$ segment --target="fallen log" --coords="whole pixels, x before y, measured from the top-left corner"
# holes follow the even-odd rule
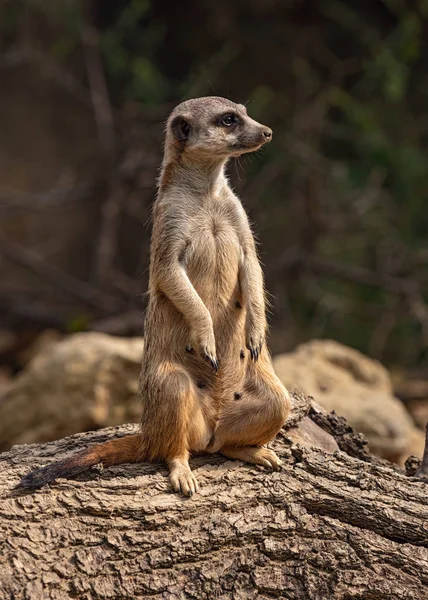
[[[58,600],[67,598],[92,599],[131,599],[142,597],[177,599],[257,599],[283,598],[312,600],[341,599],[426,599],[428,587],[428,484],[370,454],[360,435],[354,434],[341,418],[326,416],[325,422],[336,448],[346,448],[330,454],[322,449],[296,443],[296,427],[305,421],[308,404],[300,398],[289,428],[282,431],[271,445],[284,461],[281,472],[268,472],[261,468],[226,459],[218,455],[197,457],[190,461],[201,485],[200,493],[188,500],[172,492],[165,466],[158,464],[127,465],[94,470],[74,480],[59,480],[51,486],[30,494],[14,489],[22,474],[96,442],[136,431],[134,424],[72,436],[45,444],[14,447],[0,456],[0,598]],[[310,411],[318,425],[324,426],[319,409]]]

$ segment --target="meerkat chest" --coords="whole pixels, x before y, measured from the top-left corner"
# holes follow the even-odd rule
[[[224,216],[213,211],[199,220],[195,220],[195,225],[192,229],[186,253],[186,262],[188,273],[197,286],[200,282],[204,287],[215,287],[226,295],[230,294],[236,283],[240,264],[242,260],[242,251],[239,239],[235,229]]]

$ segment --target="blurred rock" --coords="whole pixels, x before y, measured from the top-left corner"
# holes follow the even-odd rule
[[[25,365],[33,359],[37,355],[48,350],[48,348],[62,340],[65,336],[60,332],[53,329],[46,329],[39,334],[34,341],[22,350],[19,354],[19,361],[21,365]]]
[[[0,397],[6,390],[11,384],[11,374],[9,370],[5,367],[0,367]]]
[[[31,360],[24,372],[17,376],[0,396],[0,449],[4,449],[13,444],[40,442],[52,440],[74,433],[139,420],[141,412],[140,404],[136,397],[143,346],[143,338],[119,338],[93,332],[75,334],[57,343],[42,344],[40,352]]]
[[[428,421],[428,379],[411,378],[409,379],[404,378],[404,379],[398,381],[394,387],[395,394],[403,401],[418,426],[424,429]]]
[[[354,429],[365,434],[368,440],[372,451],[382,457],[402,464],[410,453],[421,455],[424,447],[424,435],[415,426],[410,416],[401,402],[393,394],[389,373],[380,363],[365,356],[355,350],[334,341],[326,340],[313,340],[299,346],[294,352],[276,356],[274,360],[275,370],[282,381],[289,389],[298,388],[308,395],[313,396],[318,403],[329,410],[335,410],[339,415],[343,415]]]
[[[0,355],[8,351],[12,347],[16,344],[17,338],[16,334],[8,330],[0,329]]]
[[[420,399],[410,400],[406,402],[406,406],[413,418],[418,427],[423,428],[428,422],[428,398],[426,399]]]
[[[397,462],[402,466],[404,466],[406,459],[411,455],[415,455],[422,458],[424,452],[425,442],[425,435],[423,431],[416,427],[413,427],[411,431],[406,452],[399,458]]]
[[[428,379],[415,379],[411,378],[409,379],[405,378],[396,382],[394,389],[397,396],[405,402],[413,399],[424,400],[428,400]]]

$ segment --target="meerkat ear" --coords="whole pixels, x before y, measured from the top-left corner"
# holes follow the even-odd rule
[[[181,115],[178,115],[172,120],[171,125],[171,130],[176,140],[179,144],[181,148],[185,148],[184,147],[189,138],[191,127],[188,119]]]

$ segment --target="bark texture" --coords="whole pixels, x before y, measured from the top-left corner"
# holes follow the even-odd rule
[[[339,446],[355,456],[340,450],[331,455],[323,450],[296,444],[284,429],[271,445],[285,461],[282,471],[274,473],[217,456],[193,458],[192,463],[201,484],[201,492],[189,500],[172,493],[164,466],[155,464],[129,465],[94,471],[72,481],[60,480],[50,487],[25,496],[12,490],[23,474],[95,442],[136,431],[131,425],[83,434],[40,445],[18,446],[0,456],[0,593],[1,599],[131,599],[141,597],[180,599],[254,599],[283,598],[312,600],[341,599],[426,599],[428,591],[428,485],[370,455],[362,442],[340,419],[325,419]],[[302,402],[294,416],[294,432],[299,409],[301,416],[306,411]],[[323,416],[316,410],[318,424],[323,425]]]

